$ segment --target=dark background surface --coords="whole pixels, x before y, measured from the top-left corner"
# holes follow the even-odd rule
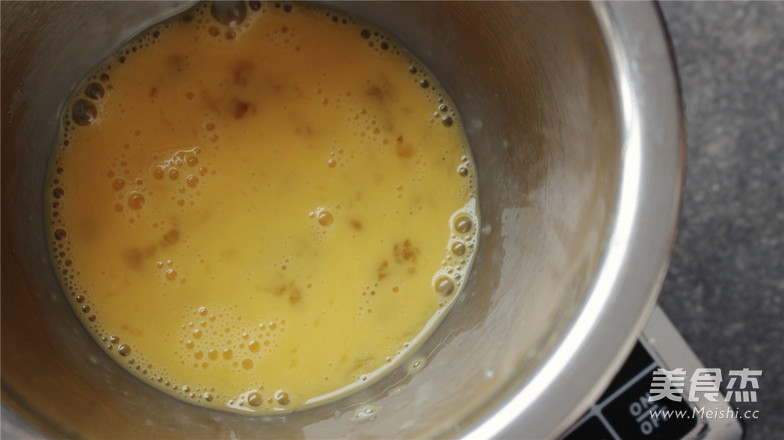
[[[688,149],[687,170],[679,232],[659,303],[707,368],[720,368],[725,376],[730,369],[762,369],[756,403],[738,404],[739,409],[760,410],[759,419],[746,421],[746,439],[783,439],[784,432],[784,1],[770,2],[662,2],[660,6],[670,32],[681,79],[686,119]]]

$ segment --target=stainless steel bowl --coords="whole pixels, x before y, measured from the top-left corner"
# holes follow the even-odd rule
[[[47,256],[43,207],[44,179],[62,105],[81,77],[119,45],[144,27],[187,6],[181,3],[120,2],[70,3],[2,3],[2,383],[3,433],[86,438],[258,438],[483,437],[543,438],[557,436],[599,395],[628,353],[653,305],[666,268],[675,228],[684,166],[684,134],[676,78],[664,30],[655,5],[648,3],[475,2],[338,3],[334,6],[379,25],[397,37],[435,73],[459,107],[477,163],[483,230],[477,259],[464,294],[436,332],[411,356],[425,366],[415,369],[405,364],[364,390],[330,404],[279,417],[249,417],[204,409],[173,399],[144,384],[110,360],[90,338],[65,301]]]

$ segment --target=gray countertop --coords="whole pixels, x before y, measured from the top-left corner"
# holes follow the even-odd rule
[[[660,5],[670,32],[681,79],[687,127],[688,154],[686,179],[678,237],[659,303],[707,368],[720,368],[725,375],[729,370],[746,368],[762,370],[756,403],[737,404],[739,409],[759,410],[759,419],[745,421],[748,439],[784,439],[784,1],[740,3],[665,2]]]

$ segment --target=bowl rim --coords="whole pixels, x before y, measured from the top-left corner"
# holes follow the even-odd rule
[[[529,438],[555,438],[567,430],[600,396],[630,353],[654,307],[666,273],[675,239],[685,172],[686,150],[685,124],[677,68],[664,21],[657,4],[650,2],[595,2],[591,5],[606,44],[617,86],[622,140],[617,201],[604,252],[589,290],[572,323],[551,352],[531,375],[521,373],[498,387],[504,391],[490,398],[485,407],[494,408],[490,414],[481,415],[463,433],[463,438]]]

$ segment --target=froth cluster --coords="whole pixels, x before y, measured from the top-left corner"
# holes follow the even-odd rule
[[[433,278],[432,284],[436,293],[444,297],[449,297],[457,290],[461,288],[466,277],[477,245],[478,229],[477,201],[473,197],[464,207],[453,214],[450,219],[451,235],[446,251],[446,256],[442,263],[442,267]],[[466,163],[460,167],[467,167]]]

